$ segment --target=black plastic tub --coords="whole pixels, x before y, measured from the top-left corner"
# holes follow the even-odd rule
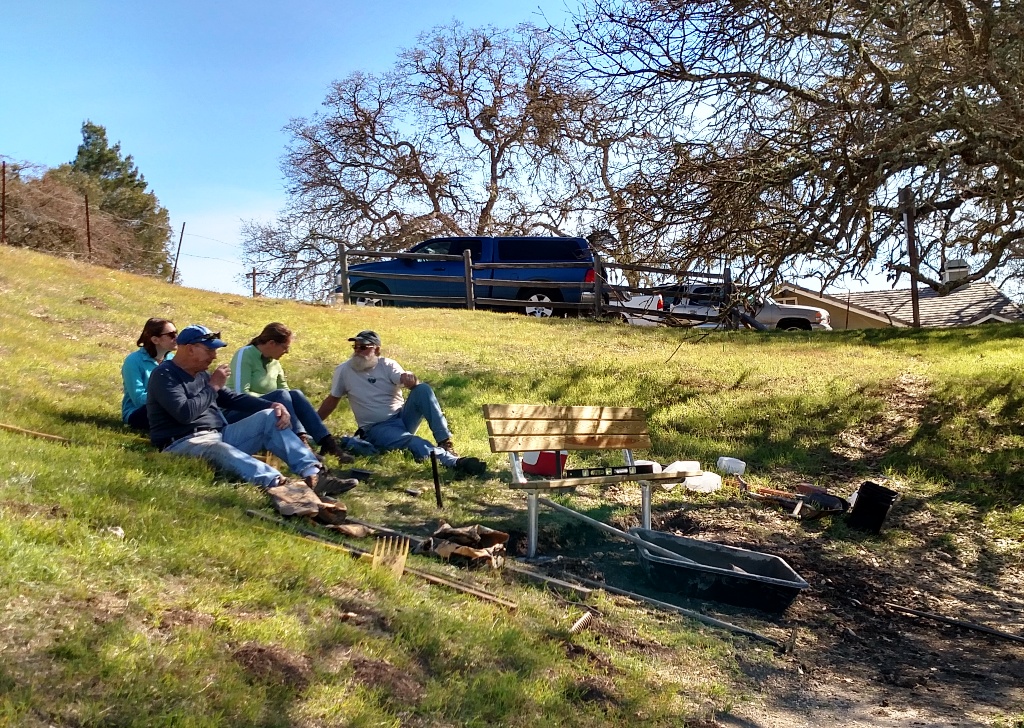
[[[641,562],[648,577],[658,589],[682,594],[688,597],[719,602],[776,613],[783,613],[808,583],[793,570],[786,561],[775,555],[634,527],[629,532],[645,541],[678,554],[694,563],[673,559],[650,551],[637,544]]]
[[[860,486],[854,505],[847,515],[846,524],[851,528],[876,534],[880,534],[882,526],[898,496],[897,492],[870,481],[866,481]]]

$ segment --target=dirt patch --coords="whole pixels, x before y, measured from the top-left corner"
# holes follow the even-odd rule
[[[423,688],[418,678],[418,670],[400,669],[384,661],[372,659],[361,655],[353,655],[348,662],[355,672],[354,678],[358,682],[370,689],[383,689],[397,705],[416,704],[423,694]]]
[[[77,303],[89,306],[97,310],[106,310],[110,307],[104,302],[96,297],[87,296],[76,300]]]
[[[569,690],[570,697],[577,702],[588,703],[598,703],[610,706],[617,704],[620,700],[613,682],[610,678],[602,676],[592,676],[581,680],[573,685]]]
[[[828,725],[885,727],[908,725],[981,726],[1024,712],[1024,652],[1020,643],[904,614],[885,605],[892,603],[992,627],[1024,637],[1024,573],[1020,560],[1002,555],[984,525],[975,520],[936,515],[922,498],[903,497],[891,511],[886,528],[900,528],[900,545],[888,544],[869,535],[831,529],[829,520],[797,523],[781,511],[737,495],[733,500],[689,503],[686,507],[653,513],[654,529],[782,556],[810,585],[781,617],[658,591],[643,576],[632,547],[607,545],[566,551],[578,536],[571,528],[556,534],[541,532],[542,553],[567,555],[557,561],[567,572],[635,591],[753,629],[782,642],[795,635],[794,650],[765,661],[737,659],[742,682],[757,695],[753,702],[739,704],[730,715],[720,715],[706,724],[790,728]],[[843,433],[835,453],[833,492],[845,496],[863,481],[864,468],[878,464],[890,449],[905,444],[917,429],[928,391],[928,381],[910,373],[900,376],[881,397],[885,405],[876,417]],[[659,650],[640,635],[611,633],[606,638],[650,655]],[[619,510],[611,522],[623,531],[637,524],[635,515]],[[799,482],[800,473],[772,473],[774,482]]]
[[[266,646],[253,643],[246,643],[233,652],[232,656],[254,681],[273,686],[283,686],[298,691],[303,690],[309,683],[311,671],[305,656],[294,655],[287,651],[275,646]]]
[[[172,608],[164,611],[160,616],[159,623],[159,628],[163,630],[168,631],[181,627],[196,627],[202,629],[206,629],[210,627],[214,624],[215,620],[213,616],[206,613],[185,609]]]
[[[22,518],[33,517],[41,517],[55,519],[66,519],[69,513],[61,506],[56,504],[48,506],[43,506],[35,504],[28,504],[15,501],[5,500],[7,501],[0,501],[0,510],[7,511]]]

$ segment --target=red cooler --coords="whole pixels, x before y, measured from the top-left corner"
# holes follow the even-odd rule
[[[522,453],[522,467],[524,474],[560,478],[568,456],[568,451],[564,450],[559,452],[553,451],[531,451]]]

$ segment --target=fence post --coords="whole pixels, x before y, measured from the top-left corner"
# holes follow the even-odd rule
[[[339,265],[339,273],[340,283],[342,290],[342,301],[345,306],[351,303],[347,257],[347,249],[343,244],[340,248]]]
[[[464,269],[464,273],[466,288],[466,306],[468,310],[475,310],[475,293],[473,281],[473,274],[471,252],[468,247],[463,251]]]
[[[600,318],[603,313],[603,297],[604,269],[599,253],[593,252],[595,273],[594,284],[594,292],[595,298],[594,305],[595,317]]]
[[[6,161],[2,161],[2,174],[0,174],[0,244],[6,244]]]
[[[88,197],[86,193],[84,196],[86,229],[87,241],[88,262],[92,262],[91,230],[90,227],[89,204]]]

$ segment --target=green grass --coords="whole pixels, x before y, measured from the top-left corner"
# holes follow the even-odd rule
[[[699,342],[683,330],[638,329],[583,320],[534,321],[517,315],[445,310],[331,308],[202,292],[14,249],[0,247],[0,422],[68,437],[70,447],[0,430],[0,725],[160,726],[260,725],[678,725],[729,709],[751,691],[736,662],[758,660],[753,643],[599,595],[600,627],[573,637],[567,631],[581,609],[532,586],[475,571],[470,578],[520,604],[516,613],[408,578],[396,584],[343,555],[246,517],[245,510],[267,506],[255,488],[218,480],[204,463],[159,454],[121,426],[119,367],[149,315],[219,329],[234,351],[273,319],[286,322],[298,335],[284,364],[290,381],[317,403],[326,395],[332,370],[349,352],[348,336],[368,327],[382,333],[385,353],[433,384],[450,420],[460,452],[489,460],[491,477],[445,482],[445,510],[433,507],[429,469],[398,453],[361,461],[379,476],[345,498],[354,516],[427,535],[441,518],[457,525],[478,523],[513,531],[524,529],[523,503],[508,491],[503,457],[489,454],[480,404],[506,402],[639,406],[648,413],[653,435],[652,460],[697,459],[708,465],[723,453],[746,460],[755,483],[784,486],[796,478],[844,486],[884,474],[899,483],[904,511],[943,523],[942,536],[929,542],[897,523],[878,540],[852,534],[840,523],[819,525],[813,535],[831,540],[836,550],[868,548],[881,556],[912,548],[938,549],[988,566],[1020,561],[1024,442],[1019,369],[1024,325],[1003,325],[951,331],[880,330],[806,334],[719,333]],[[599,542],[592,531],[545,513],[544,532],[565,545]],[[613,503],[583,493],[576,504],[596,515],[636,512],[630,493]],[[335,432],[352,432],[352,417],[344,404],[328,423]],[[655,508],[677,507],[686,495],[658,493]],[[410,486],[425,490],[418,500],[403,493]],[[417,558],[414,565],[456,572]],[[726,503],[724,491],[702,502]]]

